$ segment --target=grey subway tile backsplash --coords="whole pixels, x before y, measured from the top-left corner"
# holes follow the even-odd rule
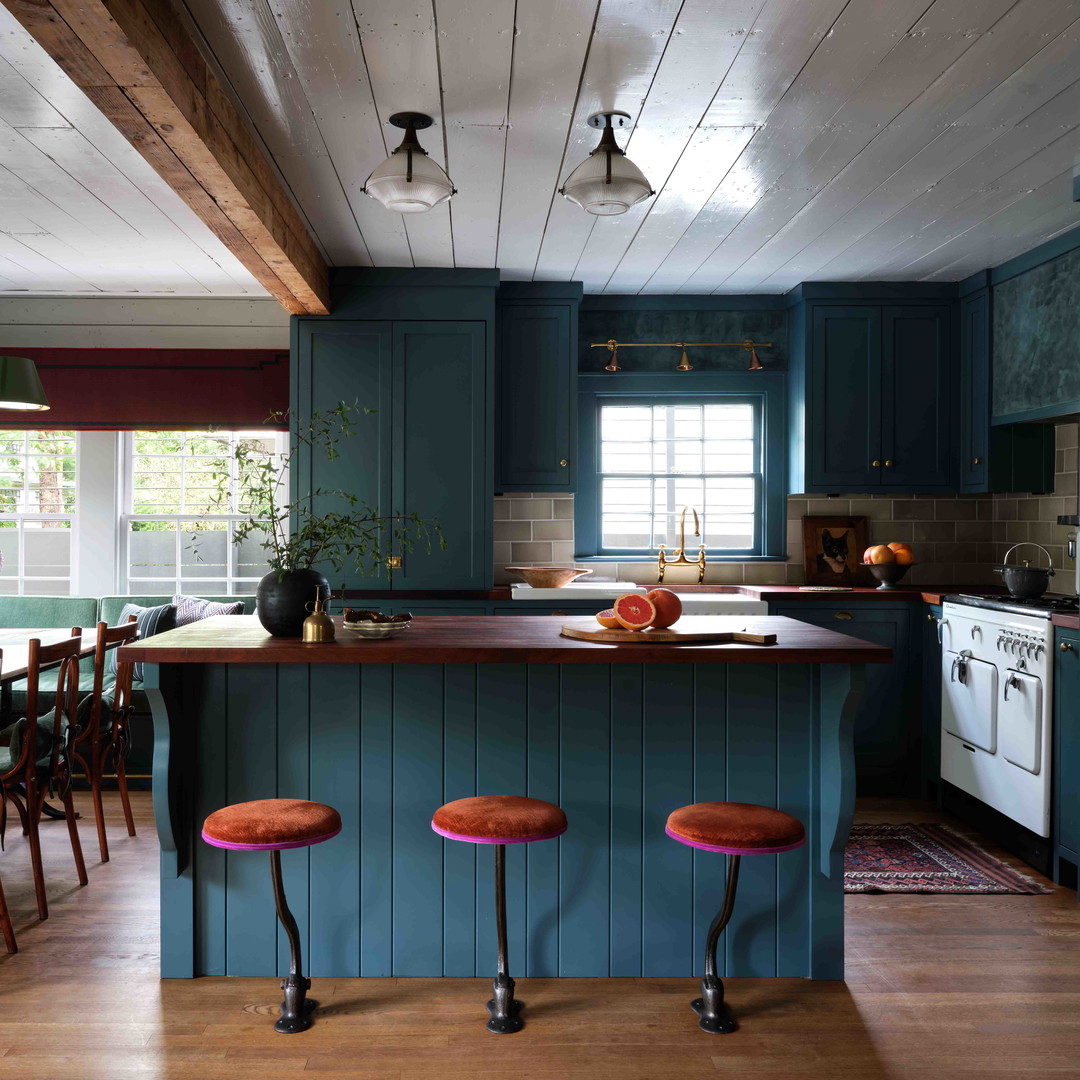
[[[890,495],[851,494],[830,498],[795,495],[788,498],[786,534],[789,554],[786,563],[708,563],[705,582],[719,584],[803,584],[802,517],[806,515],[867,516],[871,542],[906,541],[913,545],[917,561],[905,580],[909,584],[939,584],[994,585],[1001,581],[992,571],[1012,543],[1033,540],[1045,546],[1062,574],[1053,586],[1058,591],[1070,591],[1074,566],[1065,556],[1066,535],[1072,530],[1056,523],[1057,515],[1077,513],[1077,424],[1057,425],[1057,472],[1054,492],[934,496],[918,493]],[[518,580],[504,571],[506,565],[552,562],[559,565],[573,564],[573,495],[534,494],[495,496],[495,584]],[[655,561],[593,565],[593,578],[655,583]],[[1042,556],[1033,551],[1016,553],[1034,561]]]

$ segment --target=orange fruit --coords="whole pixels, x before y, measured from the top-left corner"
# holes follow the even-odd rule
[[[620,624],[612,609],[607,609],[597,613],[595,617],[597,621],[601,626],[611,629],[620,627]]]
[[[912,551],[909,547],[896,547],[892,548],[894,552],[895,562],[900,565],[912,565],[914,562],[914,555]]]
[[[891,550],[895,552],[902,550],[912,551],[911,546],[905,542],[891,542],[886,545]]]
[[[612,609],[615,618],[624,629],[638,631],[644,630],[653,624],[657,614],[655,606],[648,597],[634,593],[619,596],[614,603]]]
[[[657,588],[647,593],[645,597],[652,602],[656,610],[656,616],[652,625],[656,628],[666,628],[672,626],[682,615],[682,603],[679,597],[669,589]]]
[[[863,558],[864,563],[871,563],[875,564],[892,563],[896,561],[896,556],[895,552],[885,545],[875,545],[866,549]]]

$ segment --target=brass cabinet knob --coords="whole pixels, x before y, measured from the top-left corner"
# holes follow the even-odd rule
[[[1067,641],[1063,641],[1060,645],[1060,651],[1064,653],[1069,652],[1074,650],[1074,647],[1071,642]]]
[[[976,456],[973,460],[973,464],[977,466],[982,463],[982,457]]]
[[[386,561],[387,568],[393,570],[402,568],[402,560],[401,556],[389,556]]]
[[[847,611],[838,611],[834,613],[834,619],[841,620],[853,620],[853,614]]]
[[[568,467],[568,459],[563,458],[559,462],[560,467]]]
[[[932,614],[927,614],[926,618],[928,622],[936,622],[936,616]]]
[[[884,462],[884,466],[888,468],[893,466],[893,461],[887,458]]]
[[[874,459],[872,462],[872,467],[880,467],[881,463],[879,459]]]

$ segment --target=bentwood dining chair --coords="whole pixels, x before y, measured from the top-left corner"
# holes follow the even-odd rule
[[[0,879],[0,930],[3,936],[7,952],[14,953],[18,952],[17,942],[3,890],[2,879]],[[4,801],[3,788],[0,784],[0,807]],[[2,670],[2,650],[0,650],[0,670]]]
[[[126,755],[129,744],[129,719],[133,710],[132,693],[134,663],[119,661],[116,665],[115,681],[107,687],[105,680],[110,649],[135,641],[138,635],[136,616],[132,614],[127,622],[111,628],[104,622],[98,622],[94,661],[93,693],[79,704],[79,725],[72,750],[91,787],[101,861],[109,861],[102,797],[102,784],[106,765],[111,756],[114,767],[129,837],[136,835],[126,776]]]
[[[0,801],[9,801],[16,807],[24,833],[29,839],[39,919],[47,919],[48,911],[39,829],[44,799],[51,793],[62,801],[79,882],[84,887],[88,882],[77,826],[71,791],[71,742],[75,730],[82,629],[73,627],[70,638],[44,647],[38,638],[30,638],[28,652],[26,716],[11,727],[10,744],[0,748]],[[38,717],[39,684],[42,669],[58,668],[55,702],[50,714]]]

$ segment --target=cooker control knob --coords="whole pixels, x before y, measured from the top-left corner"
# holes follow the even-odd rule
[[[1037,661],[1041,658],[1039,654],[1045,654],[1046,650],[1044,645],[1040,643],[1036,646],[1035,651],[1035,660]]]

